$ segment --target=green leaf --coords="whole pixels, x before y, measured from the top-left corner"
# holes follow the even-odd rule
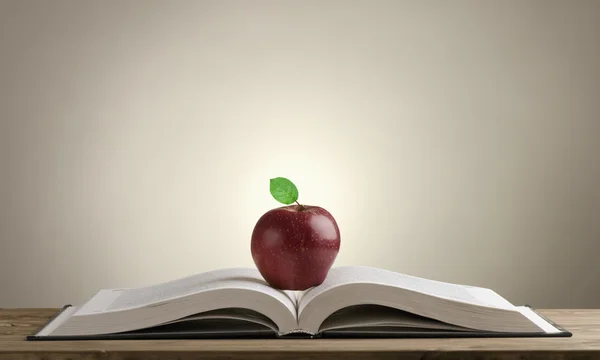
[[[285,178],[281,177],[278,177],[270,179],[270,193],[275,199],[281,203],[289,205],[297,201],[298,197],[298,190],[294,184],[289,180]]]

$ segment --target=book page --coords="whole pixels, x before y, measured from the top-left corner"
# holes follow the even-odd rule
[[[461,285],[427,279],[403,274],[377,268],[362,266],[348,266],[332,268],[324,282],[320,285],[306,291],[302,296],[299,302],[299,313],[301,313],[304,307],[315,297],[335,287],[347,284],[362,283],[378,284],[401,288],[437,297],[470,304],[512,310],[516,310],[516,307],[491,290],[472,286]]]
[[[391,327],[421,329],[431,329],[455,331],[472,331],[469,329],[457,326],[430,319],[392,308],[374,305],[359,305],[349,307],[336,312],[326,319],[319,328],[319,332],[331,330],[336,330],[348,328],[364,328]]]
[[[160,326],[185,322],[193,322],[207,320],[238,320],[246,322],[258,324],[268,328],[276,332],[278,331],[276,324],[270,319],[262,314],[245,309],[235,308],[237,309],[222,309],[210,311],[201,314],[193,315],[183,318],[175,320],[163,324]]]
[[[559,333],[562,331],[557,328],[534,311],[530,308],[526,306],[518,306],[517,308],[521,313],[538,326],[546,333]]]
[[[277,290],[268,285],[256,269],[248,268],[231,268],[211,271],[159,284],[139,288],[121,289],[110,289],[102,290],[93,298],[81,307],[76,315],[83,315],[107,311],[121,310],[149,306],[209,290],[220,289],[247,289],[261,292],[278,300],[286,306],[292,314],[296,315],[296,301],[294,293]]]

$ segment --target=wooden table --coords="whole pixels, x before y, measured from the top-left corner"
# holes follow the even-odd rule
[[[573,333],[571,338],[547,338],[445,339],[402,339],[348,340],[344,339],[314,340],[179,340],[144,341],[130,340],[112,341],[28,342],[23,337],[32,333],[50,318],[59,309],[0,309],[0,359],[115,359],[266,359],[357,359],[507,359],[600,359],[600,309],[588,310],[538,310],[543,314]]]

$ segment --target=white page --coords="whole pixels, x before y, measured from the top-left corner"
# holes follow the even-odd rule
[[[530,320],[536,324],[542,330],[547,333],[560,333],[561,330],[557,328],[547,321],[534,312],[531,308],[524,306],[517,307],[520,312]]]
[[[112,305],[123,293],[126,289],[102,289],[93,297],[79,308],[75,314],[76,316],[93,314],[103,312],[108,310]]]
[[[296,314],[295,297],[294,292],[286,292],[275,289],[268,285],[257,270],[252,268],[231,268],[211,271],[159,284],[139,288],[121,289],[107,289],[101,291],[78,311],[76,315],[83,315],[105,311],[120,310],[145,306],[162,302],[213,289],[247,289],[261,292],[273,297],[283,303],[294,315]]]
[[[386,285],[397,287],[455,301],[484,306],[493,307],[511,310],[517,310],[514,306],[493,291],[488,289],[443,282],[407,275],[377,268],[361,266],[348,266],[344,267],[332,268],[324,282],[318,286],[306,291],[301,298],[299,312],[316,296],[328,290],[341,285],[356,283],[366,283]]]

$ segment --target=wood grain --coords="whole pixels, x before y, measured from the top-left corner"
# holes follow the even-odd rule
[[[354,340],[339,339],[297,340],[151,340],[40,342],[29,342],[24,340],[25,336],[33,333],[59,309],[0,309],[0,359],[105,359],[110,360],[157,359],[299,359],[435,359],[492,359],[503,360],[546,359],[600,359],[600,309],[540,310],[538,311],[573,333],[573,337],[568,338],[442,339],[376,339]]]

